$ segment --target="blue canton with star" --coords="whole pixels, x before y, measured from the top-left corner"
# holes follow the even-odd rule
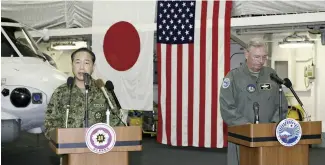
[[[195,14],[195,1],[178,1],[175,0],[171,1],[158,1],[157,20],[157,43],[174,44],[186,44],[194,42]]]

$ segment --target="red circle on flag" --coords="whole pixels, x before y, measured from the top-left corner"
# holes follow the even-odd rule
[[[123,21],[116,23],[109,28],[106,33],[104,38],[103,49],[106,60],[111,67],[119,71],[124,71],[129,69],[133,67],[133,66],[136,62],[139,56],[140,50],[140,38],[138,33],[134,26],[130,23]]]

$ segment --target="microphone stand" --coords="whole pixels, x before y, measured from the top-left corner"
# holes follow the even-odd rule
[[[84,118],[85,124],[85,128],[88,128],[89,124],[88,126],[88,117],[89,119],[88,110],[88,88],[86,88],[85,93],[85,120]]]
[[[259,124],[259,116],[257,115],[255,115],[255,119],[254,123],[257,124]]]
[[[309,120],[310,122],[310,115],[306,112],[302,102],[301,101],[296,93],[292,87],[292,83],[291,83],[290,79],[286,78],[284,80],[285,83],[283,84],[288,88],[289,88],[291,92],[294,96],[296,100],[297,100],[303,111],[305,116],[302,120],[304,120],[306,117],[308,122]]]
[[[282,91],[282,86],[283,85],[279,84],[279,123],[282,119],[282,95],[283,89]]]
[[[254,124],[259,124],[259,104],[256,102],[253,103],[253,108],[255,116],[254,120]]]
[[[110,106],[107,106],[106,117],[107,126],[108,125],[110,125]]]
[[[289,86],[290,91],[291,91],[295,98],[298,102],[302,109],[305,114],[305,118],[307,118],[307,121],[310,121],[310,117],[308,113],[306,112],[303,104],[299,98],[296,93],[291,86],[290,88]]]
[[[72,90],[70,87],[69,92],[69,102],[67,106],[66,117],[66,129],[68,126],[68,121],[69,111],[71,103],[71,90]]]

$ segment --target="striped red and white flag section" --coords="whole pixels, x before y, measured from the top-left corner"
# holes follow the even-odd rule
[[[158,112],[158,132],[157,141],[161,143],[176,146],[188,146],[212,148],[220,148],[227,147],[227,127],[221,117],[219,109],[219,94],[220,86],[224,77],[230,69],[230,30],[231,26],[230,22],[232,5],[232,1],[196,1],[194,43],[178,45],[157,44],[158,68],[158,81],[159,85],[158,90],[159,107]]]

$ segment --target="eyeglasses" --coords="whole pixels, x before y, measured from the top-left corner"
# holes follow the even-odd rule
[[[268,59],[268,56],[253,56],[253,59],[256,60],[263,60],[264,61]]]

